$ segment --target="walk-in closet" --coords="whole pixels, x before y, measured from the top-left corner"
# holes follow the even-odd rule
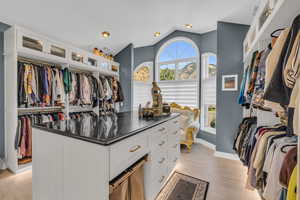
[[[300,0],[207,0],[123,1],[119,0],[103,1],[56,0],[48,1],[29,0],[25,1],[3,0],[0,4],[0,127],[0,200],[253,200],[300,200],[299,155],[300,151],[298,137],[300,133]]]

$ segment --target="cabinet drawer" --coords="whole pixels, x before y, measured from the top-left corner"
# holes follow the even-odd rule
[[[178,130],[171,130],[169,134],[168,133],[168,138],[169,144],[172,144],[170,145],[180,143],[180,136],[181,132],[178,128]]]
[[[152,192],[155,198],[157,196],[162,188],[168,177],[167,167],[164,167],[158,170],[156,175],[153,178],[151,182],[152,187],[150,187],[154,190]]]
[[[148,153],[149,153],[148,136],[147,132],[142,134],[139,134],[129,138],[125,140],[112,145],[110,148],[110,180],[111,180],[117,176],[133,164],[139,159]]]
[[[161,136],[156,134],[154,137],[154,134],[153,134],[149,142],[150,146],[151,152],[159,152],[163,150],[161,149],[167,149],[168,143],[168,136],[166,135]]]
[[[168,164],[168,153],[167,149],[168,148],[164,149],[159,152],[154,152],[156,153],[151,152],[150,160],[149,163],[151,167],[151,171],[154,172],[155,172],[161,168],[162,168]]]
[[[168,129],[171,131],[176,131],[180,129],[180,120],[179,122],[180,118],[178,117],[174,119],[169,121],[167,124],[168,124]]]
[[[164,123],[156,127],[152,128],[149,130],[150,136],[150,140],[153,141],[151,140],[156,140],[157,138],[161,138],[167,135],[168,134],[168,130],[167,127],[168,129],[167,123]]]

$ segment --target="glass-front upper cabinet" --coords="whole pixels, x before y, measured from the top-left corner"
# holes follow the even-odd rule
[[[65,49],[61,47],[59,47],[55,45],[51,45],[50,48],[50,54],[53,55],[63,58],[66,58],[66,49]]]
[[[22,47],[23,47],[34,50],[42,52],[43,50],[43,41],[32,37],[23,35],[21,38],[22,43]]]
[[[111,70],[110,67],[110,63],[107,61],[102,61],[100,64],[100,68],[106,70]]]
[[[88,64],[94,67],[97,67],[97,60],[93,58],[89,57],[88,58]]]
[[[84,62],[84,57],[81,55],[75,52],[72,52],[71,57],[72,61],[74,61],[82,63]]]

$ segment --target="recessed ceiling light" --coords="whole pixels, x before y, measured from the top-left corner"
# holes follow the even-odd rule
[[[185,27],[191,29],[193,27],[192,24],[185,24]]]
[[[161,33],[159,32],[155,32],[154,35],[154,37],[159,37]]]
[[[110,37],[110,33],[106,31],[104,31],[103,33],[102,31],[102,35],[105,39],[106,38]]]

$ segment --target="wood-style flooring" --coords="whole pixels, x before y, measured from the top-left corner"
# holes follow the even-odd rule
[[[183,152],[181,159],[176,168],[178,171],[197,178],[208,181],[210,184],[208,192],[207,200],[261,200],[256,192],[257,191],[250,191],[245,189],[246,170],[239,161],[228,160],[214,157],[214,152],[211,150],[197,143],[193,148],[191,153]],[[32,200],[32,182],[31,178],[32,174],[30,171],[15,175],[14,175],[7,171],[0,171],[0,200]]]

